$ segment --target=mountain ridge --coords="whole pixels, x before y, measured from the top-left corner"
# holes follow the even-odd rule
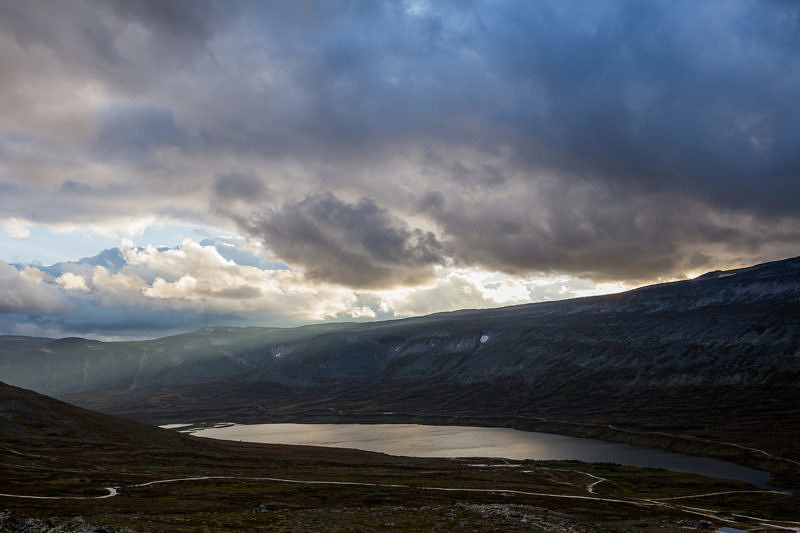
[[[311,386],[317,378],[329,380],[338,376],[349,379],[407,376],[414,367],[414,359],[434,354],[465,357],[492,376],[530,375],[532,365],[513,361],[523,356],[525,363],[550,355],[567,354],[581,366],[631,368],[636,362],[623,363],[613,352],[598,357],[598,352],[611,350],[625,336],[647,336],[635,326],[646,327],[663,348],[682,334],[676,327],[686,328],[684,353],[690,344],[704,342],[706,355],[721,355],[734,338],[741,354],[755,353],[777,373],[800,373],[800,325],[795,314],[800,306],[800,257],[735,270],[732,274],[648,286],[615,294],[487,309],[463,310],[388,321],[316,324],[292,328],[217,327],[145,341],[104,342],[78,338],[27,341],[35,348],[16,352],[8,345],[21,342],[19,337],[0,337],[0,375],[13,383],[47,394],[72,394],[109,388],[175,385],[242,375],[246,382],[254,382],[253,373],[289,386]],[[686,372],[695,370],[703,378],[702,365],[680,368],[689,361],[672,354],[672,381],[690,379]],[[718,377],[717,383],[759,382],[754,361],[747,376],[732,373]],[[625,335],[614,337],[605,336],[597,320]],[[649,351],[646,361],[651,365],[664,365],[664,359]],[[717,319],[698,315],[711,307],[718,315]],[[740,327],[729,331],[719,322],[724,319]],[[653,384],[664,376],[657,373],[648,376]],[[484,354],[494,361],[493,368],[486,368]],[[640,324],[646,317],[656,317],[652,324]],[[703,328],[684,320],[703,320]],[[546,354],[535,347],[547,343]],[[464,375],[467,383],[480,377]],[[329,369],[329,375],[318,371],[320,366]],[[624,324],[627,319],[634,327],[629,331]],[[626,385],[637,383],[638,376]]]
[[[367,325],[415,320],[466,313],[504,309],[508,310],[568,302],[575,302],[647,290],[692,282],[713,280],[775,265],[800,262],[800,256],[761,263],[756,265],[725,270],[713,270],[689,279],[662,282],[645,285],[619,292],[600,295],[574,297],[561,300],[552,300],[505,305],[488,308],[467,308],[431,313],[425,315],[370,321],[339,321],[327,324]],[[119,266],[113,261],[108,262],[107,257],[122,258],[120,248],[110,248],[92,256],[88,256],[72,262],[62,262],[38,268],[43,269],[57,269],[52,273],[59,274],[63,272],[63,265],[80,265],[84,264],[94,266],[103,263],[113,267]],[[191,330],[145,340],[155,340],[222,328],[277,330],[295,329],[316,326],[321,324],[307,324],[298,326],[276,326],[272,327],[250,326],[206,326],[195,330]],[[11,337],[37,339],[58,340],[60,337],[31,337],[23,335],[0,335],[0,350],[4,347],[5,338]],[[220,244],[216,241],[208,239],[201,241],[201,245],[213,246],[220,249]],[[89,337],[73,337],[86,340],[96,340]],[[15,263],[11,265],[19,268],[25,265]],[[106,342],[136,342],[138,341],[108,341]],[[170,249],[165,247],[160,249]]]

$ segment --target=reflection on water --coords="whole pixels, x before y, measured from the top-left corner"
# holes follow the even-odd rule
[[[520,460],[526,459],[545,460],[573,459],[589,462],[609,462],[635,466],[659,468],[749,482],[766,488],[770,474],[723,461],[674,453],[617,443],[511,429],[453,426],[431,426],[411,424],[285,424],[225,425],[193,431],[198,436],[230,440],[284,444],[296,444],[352,448],[398,455],[425,457],[499,457]]]

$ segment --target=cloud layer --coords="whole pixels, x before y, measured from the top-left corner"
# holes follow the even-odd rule
[[[321,195],[311,195],[298,202],[285,204],[279,209],[256,214],[240,224],[242,229],[249,234],[257,237],[280,257],[292,264],[302,267],[308,279],[342,284],[355,287],[368,288],[397,285],[416,285],[430,282],[434,277],[434,265],[444,263],[446,259],[443,248],[432,233],[416,229],[411,230],[401,221],[369,199],[363,198],[354,204],[346,203],[329,193]]]
[[[262,244],[266,255],[292,268],[276,277],[296,276],[297,291],[334,287],[368,290],[429,285],[439,279],[436,268],[472,269],[532,277],[544,272],[631,283],[795,255],[800,235],[800,105],[800,8],[789,2],[702,3],[688,0],[641,2],[300,2],[106,2],[81,0],[56,8],[44,1],[0,3],[0,216],[16,235],[25,236],[25,223],[119,225],[122,218],[194,221],[238,232]],[[245,303],[258,298],[251,279],[239,286],[221,265],[222,287],[200,277],[148,282],[151,293],[215,300],[233,296]],[[85,288],[73,277],[58,283],[69,294],[94,290],[88,276]]]
[[[309,284],[307,277],[279,263],[266,263],[241,247],[244,243],[221,239],[196,242],[188,238],[178,248],[137,247],[130,242],[79,261],[59,263],[51,266],[9,265],[0,261],[0,332],[47,336],[86,335],[114,338],[148,337],[214,325],[255,325],[290,326],[319,321],[385,319],[467,308],[482,308],[527,301],[570,297],[605,290],[577,280],[562,279],[547,286],[520,279],[498,278],[488,273],[435,271],[425,285],[387,290],[358,290],[324,282]]]

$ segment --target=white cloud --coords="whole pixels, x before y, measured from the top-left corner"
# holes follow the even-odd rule
[[[320,284],[315,285],[307,283],[299,272],[287,270],[272,270],[238,264],[221,256],[213,246],[203,246],[188,238],[178,248],[165,250],[150,246],[141,249],[124,240],[122,251],[128,265],[112,276],[104,267],[96,267],[92,277],[93,288],[105,305],[131,305],[152,306],[205,312],[261,315],[265,320],[282,321],[288,319],[304,322],[342,316],[364,317],[373,311],[355,306],[357,298],[352,290]]]
[[[440,267],[435,283],[429,285],[386,290],[360,291],[305,279],[301,272],[289,270],[269,270],[238,264],[221,256],[213,246],[203,246],[188,238],[178,248],[165,250],[152,247],[138,248],[129,241],[123,242],[123,254],[129,265],[112,277],[103,267],[97,267],[92,278],[93,289],[104,295],[106,303],[138,300],[143,305],[156,305],[179,309],[191,309],[224,313],[250,313],[276,317],[290,317],[304,322],[337,318],[367,319],[382,316],[411,316],[467,308],[483,308],[617,291],[625,288],[615,284],[598,284],[573,278],[541,276],[529,279],[476,269],[447,270]],[[365,304],[358,296],[370,296],[372,304]]]
[[[378,292],[381,297],[381,308],[385,311],[392,311],[399,316],[412,316],[428,314],[433,312],[448,311],[467,308],[483,308],[497,306],[496,302],[486,298],[475,284],[461,275],[451,274],[439,279],[431,286],[419,288]]]
[[[350,310],[349,314],[354,318],[376,318],[376,312],[369,307],[365,306],[361,306],[359,307],[354,307]]]
[[[147,285],[145,281],[135,274],[128,272],[111,275],[105,267],[101,266],[96,266],[93,272],[92,279],[92,284],[99,290],[103,290],[112,292],[121,291],[141,292]]]
[[[92,266],[90,262],[65,264],[53,275],[29,266],[19,270],[0,262],[0,312],[8,314],[50,315],[50,319],[39,324],[33,319],[32,326],[68,332],[75,322],[86,331],[103,324],[99,335],[136,335],[137,328],[155,332],[223,323],[236,324],[289,325],[328,320],[365,320],[419,315],[468,308],[482,308],[614,291],[624,287],[611,284],[598,284],[572,278],[542,276],[528,279],[476,269],[438,270],[435,282],[425,286],[383,290],[361,291],[306,279],[300,271],[241,265],[220,255],[215,247],[187,239],[177,248],[138,247],[124,240],[121,252],[126,262],[120,266]],[[62,312],[62,319],[51,318]]]
[[[44,278],[43,274],[35,269],[27,269],[21,272],[0,260],[0,314],[34,314],[47,315],[62,312],[69,309],[69,305],[66,299],[56,287],[43,282]]]
[[[4,231],[9,236],[16,239],[27,239],[30,235],[30,231],[28,228],[28,222],[23,219],[15,217],[13,217],[4,221]]]
[[[42,271],[37,268],[26,265],[20,272],[19,270],[19,275],[24,279],[34,283],[40,283],[44,282],[48,280],[48,276]]]
[[[55,279],[55,282],[63,287],[67,290],[88,291],[90,290],[86,283],[86,279],[82,276],[69,272],[67,272]]]
[[[634,287],[623,282],[607,282],[605,283],[596,283],[593,287],[585,289],[573,291],[569,296],[580,297],[584,297],[615,293],[622,292],[633,288]]]
[[[92,233],[109,238],[123,238],[128,239],[142,234],[146,229],[155,225],[160,222],[158,218],[154,216],[147,216],[143,217],[109,217],[101,223],[61,223],[49,224],[48,226],[54,233],[63,234],[73,233],[77,232]]]

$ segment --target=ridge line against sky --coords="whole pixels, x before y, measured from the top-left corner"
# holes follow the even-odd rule
[[[0,332],[140,336],[219,323],[285,325],[319,320],[383,318],[600,293],[797,255],[800,231],[800,7],[793,2],[601,1],[445,1],[261,2],[77,0],[69,3],[0,1]],[[56,271],[39,265],[75,260],[119,247],[119,264],[62,264]]]

